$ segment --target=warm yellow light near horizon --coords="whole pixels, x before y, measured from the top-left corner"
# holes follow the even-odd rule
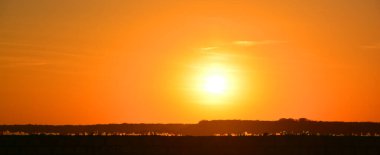
[[[209,75],[211,76],[206,76],[205,79],[204,85],[204,89],[207,93],[216,94],[221,94],[225,93],[225,92],[227,88],[227,84],[226,77],[225,77],[222,75]]]
[[[195,84],[193,88],[194,88],[199,100],[198,99],[199,103],[206,105],[223,105],[229,103],[233,99],[234,93],[232,92],[236,91],[236,78],[233,73],[234,73],[232,68],[229,64],[225,63],[211,63],[209,64],[205,64],[195,67],[197,68],[197,72],[195,76],[196,78]]]

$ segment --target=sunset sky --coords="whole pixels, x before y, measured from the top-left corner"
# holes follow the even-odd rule
[[[222,119],[276,120],[280,118],[297,118],[304,117],[314,120],[339,121],[380,121],[380,0],[134,0],[0,0],[0,124],[86,124],[109,123],[195,123],[201,120]]]

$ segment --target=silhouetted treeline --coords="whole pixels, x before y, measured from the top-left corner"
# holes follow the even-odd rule
[[[380,137],[343,137],[321,136],[280,136],[246,137],[224,137],[202,136],[170,137],[144,136],[134,137],[128,136],[0,136],[0,155],[7,155],[88,155],[157,155],[240,155],[238,154],[247,155],[346,155],[380,155]]]
[[[167,133],[175,135],[207,136],[218,135],[269,135],[334,135],[357,136],[380,136],[380,123],[366,122],[333,122],[313,121],[303,118],[300,119],[281,119],[277,121],[242,120],[215,120],[209,121],[205,120],[201,121],[197,124],[110,124],[88,125],[0,125],[0,134],[4,134],[6,132],[21,132],[29,134],[52,133],[58,133],[59,135],[63,135],[79,133],[86,133],[86,135],[100,135],[104,133],[115,133],[112,135],[116,135],[119,133],[133,133],[145,135],[149,134],[153,135],[161,133]]]

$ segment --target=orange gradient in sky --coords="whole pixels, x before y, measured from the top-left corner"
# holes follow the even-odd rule
[[[194,123],[204,119],[249,119],[276,120],[283,117],[304,117],[317,120],[360,121],[380,121],[380,83],[380,0],[310,0],[306,1],[296,0],[242,0],[236,1],[218,0],[166,1],[144,0],[139,1],[105,0],[74,0],[56,1],[2,0],[0,4],[0,124],[83,124],[106,123]]]

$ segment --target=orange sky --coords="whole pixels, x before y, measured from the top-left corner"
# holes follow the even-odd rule
[[[374,0],[219,0],[156,0],[127,1],[123,0],[41,0],[37,1],[23,0],[0,0],[0,124],[83,124],[106,123],[195,123],[203,119],[247,119],[276,120],[283,117],[299,118],[304,117],[315,120],[361,121],[380,121],[380,12],[380,0]],[[228,82],[225,93],[220,95],[209,94],[200,89],[200,79],[212,72],[207,68],[214,65],[219,66]]]

